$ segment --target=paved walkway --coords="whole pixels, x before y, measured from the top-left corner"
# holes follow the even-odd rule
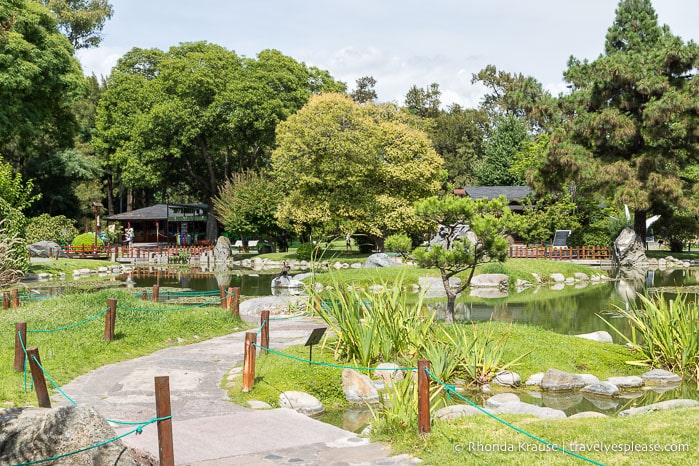
[[[177,465],[261,465],[268,464],[323,465],[383,465],[412,464],[416,461],[403,456],[392,456],[386,445],[369,442],[353,433],[315,420],[289,409],[252,410],[227,401],[227,393],[220,388],[221,382],[231,368],[242,363],[245,331],[232,334],[193,344],[174,346],[143,357],[103,367],[80,377],[62,387],[79,405],[92,405],[104,418],[139,421],[155,417],[154,376],[169,376],[173,422],[174,454]],[[277,349],[305,342],[311,330],[322,325],[309,317],[270,321],[270,347]],[[128,445],[142,449],[158,457],[157,429],[151,424],[139,435],[129,435],[122,440]],[[117,434],[126,433],[133,426],[115,428]],[[62,398],[58,405],[68,403]]]

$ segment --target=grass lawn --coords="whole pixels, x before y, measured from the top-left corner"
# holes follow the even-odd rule
[[[65,330],[51,332],[29,333],[25,346],[38,346],[42,365],[58,385],[63,385],[76,377],[104,365],[141,356],[178,343],[178,337],[186,343],[206,339],[244,329],[250,326],[237,319],[233,319],[218,303],[208,306],[174,310],[172,305],[142,301],[123,289],[113,289],[96,292],[74,292],[55,298],[30,303],[0,312],[0,360],[4,361],[0,366],[0,404],[21,406],[37,404],[36,395],[31,391],[24,392],[24,373],[13,371],[15,322],[26,322],[29,330],[50,330],[71,325],[98,316],[84,324]],[[115,340],[109,342],[103,341],[104,317],[97,314],[106,309],[106,302],[110,297],[118,300]]]

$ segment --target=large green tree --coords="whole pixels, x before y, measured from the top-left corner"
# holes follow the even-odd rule
[[[277,128],[277,146],[272,155],[274,175],[286,193],[277,212],[279,222],[300,232],[309,230],[316,235],[343,232],[363,232],[380,239],[393,232],[408,230],[415,225],[413,202],[438,192],[444,175],[442,160],[434,150],[425,134],[411,123],[413,118],[391,105],[358,104],[345,95],[327,94],[314,97],[302,108]]]
[[[490,136],[484,143],[483,157],[476,167],[476,175],[479,185],[486,186],[512,186],[523,185],[526,180],[513,169],[515,157],[524,147],[529,138],[526,123],[521,119],[513,115],[507,115],[497,119],[495,127]]]
[[[215,238],[217,231],[211,199],[217,194],[219,180],[224,180],[232,173],[251,168],[257,169],[267,167],[277,124],[302,107],[311,95],[325,90],[344,91],[344,85],[335,81],[327,72],[305,65],[274,50],[264,50],[255,59],[242,57],[222,47],[204,42],[182,44],[167,51],[134,49],[122,58],[110,76],[97,115],[97,148],[113,178],[117,176],[128,189],[161,190],[161,197],[167,195],[166,187],[179,186],[178,196],[190,195],[210,204],[207,238]]]
[[[73,102],[84,90],[84,78],[78,62],[73,56],[73,48],[66,37],[60,34],[53,14],[38,2],[30,0],[6,0],[0,3],[0,103],[0,155],[26,178],[26,161],[33,157],[49,157],[57,151],[71,147],[78,127],[72,109]]]
[[[566,116],[563,124],[552,133],[548,154],[539,169],[539,181],[547,188],[559,188],[565,183],[571,183],[579,195],[606,197],[634,209],[635,231],[645,238],[647,212],[669,206],[685,208],[699,199],[699,187],[686,176],[688,168],[697,164],[699,155],[699,81],[695,73],[699,65],[699,47],[692,41],[687,43],[671,33],[667,26],[659,26],[656,13],[649,0],[622,0],[618,6],[614,22],[607,32],[604,54],[591,62],[571,58],[564,76],[572,91],[560,101]]]
[[[64,33],[76,50],[82,48],[97,47],[102,39],[101,32],[107,20],[111,18],[113,12],[112,5],[106,0],[41,0],[41,3],[51,10],[57,17],[59,29]]]

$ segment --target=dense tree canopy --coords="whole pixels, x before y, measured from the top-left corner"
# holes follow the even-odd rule
[[[77,127],[71,105],[84,89],[84,79],[78,62],[73,56],[73,49],[70,43],[58,30],[54,15],[38,2],[27,0],[7,0],[0,3],[0,103],[0,155],[18,171],[24,174],[25,163],[29,157],[47,157],[56,151],[72,146]]]
[[[75,49],[94,47],[98,46],[102,39],[101,32],[107,20],[111,18],[113,12],[112,5],[106,0],[42,0],[40,1],[56,15],[59,28],[68,38]]]
[[[109,78],[97,115],[97,152],[104,157],[106,166],[129,188],[156,189],[179,185],[204,202],[208,202],[217,193],[219,180],[226,179],[230,173],[252,168],[267,167],[276,125],[302,106],[312,94],[326,90],[344,91],[344,85],[333,80],[327,72],[306,66],[274,50],[264,50],[254,59],[242,57],[217,45],[199,42],[182,44],[167,51],[134,49],[123,57]],[[212,239],[217,233],[212,209],[207,234]]]
[[[571,93],[562,99],[561,104],[567,116],[565,122],[552,133],[549,152],[538,173],[547,188],[561,187],[564,183],[573,183],[579,195],[601,195],[627,205],[635,211],[635,230],[644,237],[646,213],[662,206],[684,207],[698,198],[699,187],[686,176],[686,171],[699,162],[699,81],[695,73],[699,65],[699,47],[693,42],[686,43],[672,34],[667,26],[658,26],[656,14],[649,0],[621,0],[614,23],[609,29],[606,37],[605,54],[592,62],[571,58],[564,76],[571,86]]]
[[[277,146],[272,156],[273,174],[287,194],[280,205],[277,215],[282,225],[292,227],[298,231],[311,230],[315,235],[333,232],[362,232],[381,238],[393,232],[407,230],[406,226],[414,223],[413,202],[437,192],[443,179],[443,162],[431,146],[426,134],[410,125],[411,118],[392,106],[361,105],[341,94],[327,94],[313,97],[301,110],[279,125],[277,132]]]

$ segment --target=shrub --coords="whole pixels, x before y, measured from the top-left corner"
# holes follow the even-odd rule
[[[48,214],[41,214],[40,216],[29,219],[26,229],[26,239],[29,244],[41,241],[52,241],[63,245],[68,244],[74,237],[78,235],[78,231],[75,227],[72,220],[62,215],[53,217]]]
[[[306,242],[299,245],[296,251],[296,257],[300,260],[304,260],[308,261],[317,259],[319,255],[319,251],[317,246],[310,242]]]
[[[0,198],[0,231],[0,243],[3,249],[2,253],[3,257],[0,260],[0,270],[12,270],[18,272],[20,276],[29,270],[29,253],[23,235],[26,222],[25,216],[18,210],[10,206],[4,199]],[[12,276],[17,276],[13,272]]]
[[[609,246],[613,241],[610,237],[607,229],[599,227],[594,227],[590,226],[575,231],[571,233],[567,240],[567,245],[572,247],[579,246]]]
[[[385,250],[392,252],[399,253],[402,257],[406,257],[413,249],[412,241],[410,237],[405,234],[395,234],[387,237],[384,244]]]
[[[81,249],[79,248],[90,249],[95,245],[98,247],[105,245],[99,237],[95,238],[95,234],[91,232],[87,232],[89,233],[84,233],[77,236],[72,240],[71,245],[74,248]]]

